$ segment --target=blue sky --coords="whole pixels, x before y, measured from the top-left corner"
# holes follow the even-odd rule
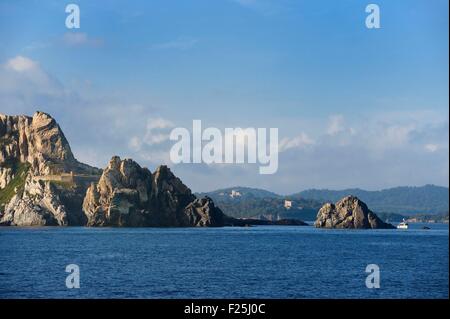
[[[284,194],[311,187],[328,188],[361,187],[375,189],[400,185],[420,185],[431,183],[448,186],[448,1],[375,1],[381,8],[381,29],[371,31],[365,27],[365,8],[369,1],[293,1],[251,0],[155,1],[0,1],[0,112],[31,114],[37,109],[51,113],[61,125],[78,159],[103,167],[112,154],[131,157],[152,169],[159,163],[167,161],[169,144],[148,140],[149,135],[162,135],[173,126],[191,127],[193,119],[201,119],[206,126],[227,127],[279,127],[284,149],[280,156],[279,172],[272,176],[258,176],[256,167],[244,166],[208,167],[204,165],[173,166],[173,170],[196,191],[236,185],[261,186]],[[81,28],[75,31],[66,29],[64,8],[67,3],[77,3],[81,11]],[[28,62],[29,69],[19,72],[11,66]]]

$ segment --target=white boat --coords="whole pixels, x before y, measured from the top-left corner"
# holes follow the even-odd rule
[[[408,229],[409,226],[407,222],[403,219],[403,222],[402,222],[397,225],[397,229]]]

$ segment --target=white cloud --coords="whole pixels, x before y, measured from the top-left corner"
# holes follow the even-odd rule
[[[448,139],[448,135],[442,135],[448,125],[448,121],[442,120],[442,117],[434,117],[429,114],[426,116],[415,116],[413,112],[405,112],[402,114],[398,112],[394,114],[386,113],[372,114],[369,116],[357,116],[347,119],[342,115],[333,115],[328,118],[328,123],[325,134],[319,134],[317,138],[319,145],[331,145],[343,147],[353,145],[357,145],[367,149],[368,152],[379,155],[389,150],[400,150],[409,147],[422,148],[431,141],[438,138]],[[346,124],[347,121],[351,123],[351,126]]]
[[[38,68],[38,64],[32,60],[26,57],[21,56],[17,56],[7,61],[5,65],[7,69],[10,69],[17,72],[22,72],[27,71]]]
[[[165,150],[150,150],[152,151],[148,151],[140,152],[139,155],[142,160],[149,162],[156,165],[168,165],[172,164],[169,152]]]
[[[427,152],[431,152],[432,153],[436,152],[439,148],[439,145],[438,144],[434,144],[430,143],[431,144],[426,144],[424,147]]]
[[[139,151],[141,147],[142,143],[140,138],[139,140],[139,137],[135,136],[131,138],[128,144],[130,148],[134,151]]]
[[[169,140],[170,134],[169,130],[175,126],[172,122],[162,118],[149,118],[147,121],[146,132],[143,138],[142,142],[150,146],[155,145],[161,144]]]
[[[343,131],[344,131],[344,117],[341,115],[334,115],[329,117],[329,122],[327,130],[327,133],[330,135],[335,135]]]
[[[40,41],[36,41],[26,46],[22,50],[22,52],[29,53],[38,50],[56,46],[64,46],[68,48],[81,47],[88,47],[95,48],[103,46],[104,42],[104,39],[97,37],[90,37],[87,33],[79,32],[75,32],[66,32],[62,35],[58,35],[57,37],[53,37]]]
[[[0,101],[20,98],[21,99],[33,99],[36,95],[43,96],[55,96],[65,94],[61,84],[40,67],[39,63],[27,57],[19,55],[8,60],[7,62],[0,66]]]
[[[410,140],[411,133],[416,130],[416,126],[413,124],[408,124],[406,125],[390,125],[386,127],[381,129],[375,137],[378,141],[377,145],[382,148],[391,148],[405,146]]]
[[[52,43],[48,42],[36,41],[38,42],[33,42],[29,45],[25,46],[23,49],[24,52],[28,52],[37,50],[46,48],[52,45]]]
[[[149,118],[147,121],[147,130],[162,129],[170,128],[174,127],[174,125],[171,121],[161,118]]]
[[[142,150],[144,145],[149,146],[153,146],[162,144],[168,141],[170,137],[170,131],[175,125],[170,121],[160,117],[157,118],[148,118],[144,133],[138,136],[134,136],[129,140],[128,145],[131,149],[138,152]]]
[[[279,146],[279,151],[282,152],[290,149],[297,148],[304,148],[308,146],[316,144],[314,143],[316,142],[305,133],[303,131],[301,134],[293,138],[284,138],[280,141]]]
[[[160,144],[169,140],[169,133],[165,134],[166,133],[152,133],[148,132],[145,137],[144,140],[145,143],[149,145],[153,145]]]
[[[328,187],[332,188],[357,187],[379,188],[402,185],[417,185],[429,183],[448,185],[448,113],[423,108],[426,111],[408,111],[393,113],[379,112],[371,114],[338,115],[317,119],[292,119],[277,126],[290,133],[280,143],[279,171],[273,176],[260,177],[255,166],[181,165],[176,166],[177,174],[190,186],[205,190],[237,184],[264,187],[273,190],[288,193],[311,187]],[[26,56],[16,56],[0,64],[0,112],[10,114],[31,114],[38,109],[51,113],[61,126],[70,143],[76,157],[90,164],[104,167],[112,155],[135,158],[141,165],[171,164],[168,157],[171,144],[168,139],[170,131],[174,124],[160,110],[127,96],[96,90],[89,94],[83,89],[70,90],[45,70],[40,63]],[[173,118],[177,121],[192,121],[187,118]],[[272,122],[268,121],[265,125],[270,126]]]
[[[130,97],[122,98],[109,92],[97,90],[89,93],[86,89],[69,89],[41,67],[40,63],[28,57],[22,56],[17,56],[0,64],[0,112],[11,115],[22,114],[31,115],[38,110],[47,112],[53,116],[61,126],[69,142],[76,157],[92,165],[103,167],[114,154],[139,159],[139,154],[135,152],[129,144],[129,136],[139,136],[146,131],[147,119],[155,112],[155,108],[146,104],[134,103]],[[162,126],[161,121],[156,124],[149,123],[149,126]]]

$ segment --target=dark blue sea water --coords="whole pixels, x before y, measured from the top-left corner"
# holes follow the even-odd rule
[[[431,230],[422,230],[420,224],[415,224],[408,230],[327,230],[310,227],[291,227],[275,226],[243,228],[197,228],[181,229],[129,228],[24,228],[0,227],[0,298],[187,298],[448,298],[449,280],[449,268],[448,225],[430,224]],[[80,289],[67,289],[65,283],[66,276],[65,267],[69,264],[77,264],[80,269]],[[365,269],[368,264],[377,264],[380,269],[380,289],[368,289],[365,284],[366,274]]]

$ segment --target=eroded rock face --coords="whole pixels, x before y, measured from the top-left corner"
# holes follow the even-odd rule
[[[68,214],[58,195],[58,191],[51,183],[33,180],[29,174],[26,180],[24,189],[16,194],[6,206],[4,212],[0,217],[0,225],[23,226],[68,226]]]
[[[121,161],[119,157],[113,157],[104,171],[97,184],[92,183],[86,193],[83,203],[83,210],[86,214],[88,226],[138,226],[144,223],[151,193],[152,177],[151,173],[147,168],[142,168],[135,162],[129,159]]]
[[[31,164],[31,172],[35,175],[41,175],[56,174],[62,172],[90,172],[99,173],[96,169],[81,163],[76,160],[62,131],[54,119],[48,114],[41,112],[37,112],[31,117],[22,115],[16,116],[11,116],[0,114],[0,163],[5,163],[11,161],[27,162]]]
[[[317,218],[315,223],[315,227],[322,228],[339,228],[362,229],[391,228],[396,228],[392,225],[384,222],[379,218],[373,212],[369,210],[366,204],[354,196],[346,196],[335,204],[329,203],[322,206],[317,215]]]
[[[51,175],[57,176],[63,173],[73,173],[88,176],[99,176],[101,170],[82,163],[76,160],[62,131],[54,119],[46,113],[36,112],[32,117],[24,116],[11,116],[0,114],[0,224],[5,225],[30,226],[45,225],[82,225],[85,221],[85,217],[82,211],[82,202],[88,186],[83,183],[60,183],[53,181],[43,181],[35,178]]]
[[[98,183],[90,186],[87,191],[83,205],[83,209],[88,219],[87,226],[120,226],[175,227],[204,226],[221,226],[223,222],[223,213],[213,203],[211,199],[196,199],[189,188],[180,181],[170,170],[167,166],[159,166],[153,174],[147,168],[142,168],[135,162],[129,159],[122,160],[118,157],[113,157],[104,171]]]
[[[0,190],[5,188],[11,181],[14,177],[14,174],[12,168],[6,167],[0,167]]]
[[[196,199],[188,205],[185,209],[185,213],[188,219],[188,224],[195,226],[222,226],[226,223],[227,219],[220,209],[214,205],[214,203],[210,197],[204,197],[206,198]]]
[[[152,175],[152,190],[150,208],[153,215],[151,222],[152,225],[165,226],[201,226],[191,223],[184,211],[188,204],[194,201],[196,198],[191,191],[179,178],[175,176],[167,166],[161,164]]]

